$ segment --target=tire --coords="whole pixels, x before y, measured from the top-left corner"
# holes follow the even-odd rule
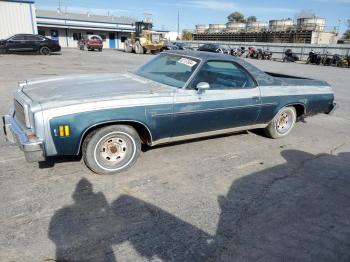
[[[49,47],[45,46],[44,46],[39,49],[39,53],[42,55],[50,55],[51,53],[51,51]]]
[[[263,55],[262,54],[258,54],[257,57],[258,60],[262,60],[263,59]]]
[[[6,54],[7,52],[5,48],[0,47],[0,54]]]
[[[126,40],[124,44],[124,51],[127,53],[132,53],[133,49],[129,40]]]
[[[144,50],[139,41],[138,40],[135,44],[135,53],[138,54],[143,54],[144,52]]]
[[[102,48],[98,48],[98,51],[101,52],[102,52]]]
[[[267,136],[271,138],[276,139],[281,138],[286,136],[290,133],[294,126],[296,122],[297,116],[296,111],[294,107],[283,107],[274,118],[264,130]],[[280,122],[283,121],[283,123]]]
[[[82,149],[83,159],[86,166],[94,172],[101,175],[113,175],[127,170],[135,164],[141,152],[141,140],[135,129],[130,126],[124,125],[111,125],[94,130],[84,140]]]
[[[310,64],[311,60],[310,57],[309,57],[306,62],[306,64]]]

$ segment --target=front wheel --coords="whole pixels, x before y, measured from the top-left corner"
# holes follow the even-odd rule
[[[135,44],[135,53],[138,54],[144,54],[144,49],[138,40]]]
[[[268,137],[275,139],[281,138],[286,136],[290,133],[294,126],[296,122],[297,116],[296,111],[294,107],[286,107],[281,109],[275,117],[265,129],[265,132]]]
[[[136,163],[141,151],[141,141],[139,136],[135,129],[130,126],[122,125],[112,125],[92,131],[84,140],[82,151],[85,164],[95,173],[103,175],[110,175],[119,173],[128,169]]]

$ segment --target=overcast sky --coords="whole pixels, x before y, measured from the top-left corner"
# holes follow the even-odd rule
[[[61,4],[63,11],[66,7],[69,12],[88,12],[96,14],[107,14],[108,12],[116,16],[128,16],[139,19],[143,18],[145,12],[153,14],[153,20],[156,29],[165,29],[173,31],[177,31],[177,12],[180,12],[180,29],[193,29],[196,24],[222,23],[226,23],[228,14],[234,11],[240,11],[246,16],[255,15],[260,21],[267,21],[272,19],[289,18],[295,19],[297,13],[303,10],[313,11],[316,15],[327,18],[327,28],[329,31],[333,27],[341,25],[341,33],[347,28],[347,20],[350,19],[350,0],[291,0],[287,1],[277,0],[237,0],[233,1],[225,0],[175,0],[171,1],[151,0],[146,1],[138,0],[125,1],[107,0],[61,0]],[[59,0],[35,0],[38,9],[57,9]]]

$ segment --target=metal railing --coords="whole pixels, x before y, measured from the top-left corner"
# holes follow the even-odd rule
[[[271,51],[273,55],[272,58],[278,59],[282,59],[286,50],[291,48],[294,53],[299,56],[300,60],[307,60],[309,52],[313,51],[318,52],[322,55],[325,54],[333,55],[336,54],[343,56],[350,55],[350,44],[323,45],[315,44],[303,44],[281,43],[270,43],[248,42],[236,42],[214,41],[184,41],[182,42],[190,43],[191,47],[196,48],[206,43],[211,43],[230,46],[230,48],[241,47],[246,47],[244,48],[253,47],[260,48],[265,50],[267,49]]]

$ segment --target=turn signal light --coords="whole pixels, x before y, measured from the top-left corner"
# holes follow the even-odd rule
[[[63,125],[59,126],[59,136],[62,137],[69,137],[70,135],[70,129],[69,125]]]

